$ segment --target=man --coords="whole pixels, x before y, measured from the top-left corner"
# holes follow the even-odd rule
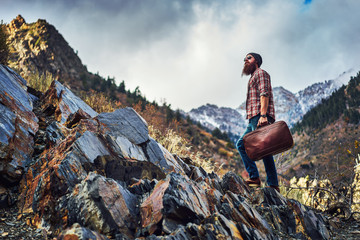
[[[258,170],[255,162],[250,159],[246,153],[242,138],[248,133],[255,130],[259,126],[269,123],[273,123],[275,120],[275,113],[272,90],[271,86],[270,75],[260,67],[262,63],[262,57],[256,53],[248,53],[244,60],[244,65],[242,75],[251,75],[248,84],[246,106],[247,119],[249,119],[249,123],[242,137],[237,141],[236,146],[240,154],[246,169],[249,175],[249,179],[245,180],[247,184],[252,187],[258,187],[261,183]],[[268,186],[274,188],[279,192],[279,187],[276,169],[273,156],[266,156],[263,160],[267,176],[266,180]]]

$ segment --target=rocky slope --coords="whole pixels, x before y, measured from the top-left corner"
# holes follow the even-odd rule
[[[329,221],[321,214],[293,200],[286,199],[273,189],[267,188],[251,190],[245,185],[242,178],[230,172],[220,178],[214,173],[209,173],[191,164],[191,159],[185,159],[171,154],[149,136],[146,122],[131,108],[119,109],[111,113],[96,113],[68,89],[56,81],[44,95],[35,92],[28,88],[24,79],[7,67],[0,65],[0,81],[1,87],[0,98],[2,109],[0,129],[2,133],[0,155],[1,185],[1,207],[16,204],[19,210],[18,219],[26,219],[27,224],[40,229],[43,236],[61,239],[77,238],[108,239],[244,239],[329,239],[333,231]]]
[[[307,112],[318,104],[321,103],[322,99],[328,98],[334,91],[350,80],[350,76],[355,75],[356,71],[350,69],[334,79],[319,83],[316,83],[294,94],[282,87],[274,87],[273,89],[274,101],[277,120],[283,120],[288,123],[289,127],[293,127],[296,122],[300,121]],[[219,107],[213,104],[208,104],[192,110],[187,114],[195,121],[197,121],[211,130],[218,128],[224,132],[229,132],[233,140],[237,139],[245,130],[247,123],[246,119],[245,102],[236,109],[221,107]]]
[[[52,74],[56,78],[66,82],[72,81],[80,79],[81,74],[87,73],[86,68],[82,63],[80,59],[59,32],[51,25],[44,20],[39,20],[36,22],[31,24],[27,24],[22,16],[18,15],[14,20],[10,22],[7,26],[9,36],[8,39],[10,46],[11,53],[9,67],[15,67],[25,76],[37,71],[41,74],[48,72]]]

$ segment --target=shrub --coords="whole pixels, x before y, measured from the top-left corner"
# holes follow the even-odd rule
[[[106,112],[112,112],[117,109],[122,107],[121,103],[117,101],[111,101],[105,94],[101,92],[97,92],[93,90],[91,90],[87,92],[84,91],[80,93],[80,96],[83,100],[85,102],[97,112],[99,113]]]

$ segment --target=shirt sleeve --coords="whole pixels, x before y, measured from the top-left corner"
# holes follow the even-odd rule
[[[258,83],[260,95],[261,96],[269,97],[270,85],[270,75],[265,71],[263,70],[258,72]]]

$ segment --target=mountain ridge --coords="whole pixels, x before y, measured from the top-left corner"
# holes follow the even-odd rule
[[[350,80],[350,76],[356,73],[354,69],[350,69],[341,74],[336,78],[322,82],[315,83],[295,93],[293,93],[281,86],[274,87],[273,90],[276,120],[283,120],[288,124],[291,129],[308,111],[320,103],[324,99],[328,98],[331,94],[345,84]],[[229,133],[230,138],[234,141],[244,132],[247,125],[245,106],[245,101],[238,108],[220,107],[214,104],[207,104],[191,110],[185,114],[195,121],[197,121],[211,130],[218,128],[222,131]]]

